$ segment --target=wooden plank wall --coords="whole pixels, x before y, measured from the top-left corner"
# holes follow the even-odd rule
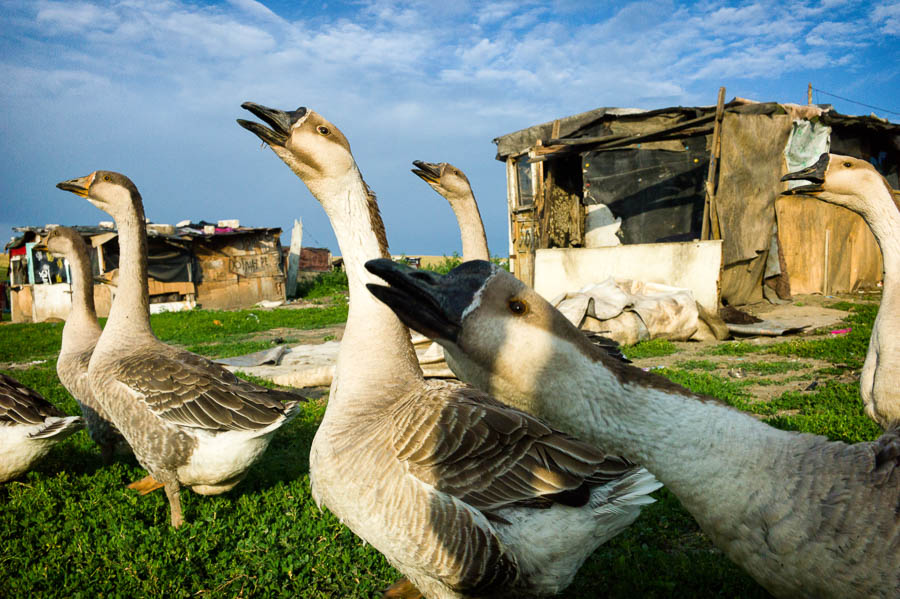
[[[852,292],[861,287],[868,288],[875,287],[882,278],[882,260],[880,250],[871,232],[861,217],[846,209],[809,198],[795,197],[781,197],[775,203],[779,239],[787,268],[791,294],[819,293],[828,294]]]
[[[262,300],[285,300],[285,276],[282,270],[282,258],[277,236],[268,232],[254,235],[214,237],[208,240],[198,240],[194,247],[194,252],[202,271],[201,279],[196,286],[198,304],[205,309],[226,309],[251,306]]]

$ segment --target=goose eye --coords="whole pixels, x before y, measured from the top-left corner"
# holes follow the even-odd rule
[[[845,162],[844,161],[843,166],[847,168],[851,168],[852,166],[853,165],[849,162]]]
[[[110,180],[110,176],[108,175],[104,175],[103,180],[109,182]]]
[[[517,299],[513,299],[508,302],[508,306],[510,310],[513,314],[517,316],[521,316],[525,314],[528,310],[527,303],[521,300]]]
[[[318,126],[317,129],[318,132],[323,135],[328,135],[330,132],[328,128],[324,126]]]

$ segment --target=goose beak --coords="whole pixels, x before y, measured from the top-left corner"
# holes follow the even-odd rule
[[[430,185],[436,185],[440,183],[441,167],[439,164],[416,160],[412,162],[417,168],[410,171]]]
[[[239,125],[255,134],[265,143],[271,146],[284,146],[294,124],[306,117],[308,111],[305,107],[301,107],[294,111],[287,112],[246,101],[241,106],[269,125],[269,128],[259,123],[240,119],[236,119]]]
[[[367,284],[367,288],[381,301],[389,306],[405,325],[435,340],[456,343],[462,328],[463,317],[485,283],[494,272],[495,267],[488,261],[474,261],[466,262],[446,275],[441,275],[430,271],[414,269],[385,259],[369,260],[365,266],[369,271],[385,280],[390,286]]]
[[[82,197],[87,198],[89,193],[90,187],[93,181],[94,174],[86,176],[61,182],[56,184],[57,188],[74,193]]]
[[[811,183],[807,185],[803,185],[791,188],[782,192],[782,195],[803,195],[801,194],[813,195],[817,192],[823,191],[823,186],[825,178],[825,174],[829,161],[829,154],[823,153],[815,164],[801,170],[786,174],[782,177],[781,181],[800,180],[810,181]]]

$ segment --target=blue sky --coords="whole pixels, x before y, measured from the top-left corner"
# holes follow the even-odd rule
[[[805,102],[807,83],[837,95],[900,113],[900,0],[865,2],[827,0],[687,3],[659,0],[613,3],[574,1],[433,2],[374,0],[343,2],[132,0],[0,1],[0,95],[4,108],[0,121],[0,239],[8,240],[13,225],[91,224],[108,218],[79,198],[53,188],[56,182],[100,169],[117,170],[131,177],[142,192],[148,217],[155,222],[239,218],[244,225],[284,227],[286,239],[294,217],[304,220],[304,245],[338,248],[326,217],[300,180],[234,120],[249,117],[239,106],[245,100],[285,109],[307,106],[323,114],[346,134],[365,178],[379,196],[392,252],[446,254],[460,250],[458,230],[448,204],[409,171],[413,159],[451,162],[468,174],[484,217],[492,253],[507,253],[505,169],[495,158],[493,138],[528,126],[602,106],[650,108],[713,104],[720,84],[728,94],[762,101]],[[849,114],[868,114],[872,110],[817,93],[816,99]],[[900,115],[874,111],[897,122]]]

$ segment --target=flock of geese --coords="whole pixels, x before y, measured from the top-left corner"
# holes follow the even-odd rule
[[[771,593],[781,597],[896,597],[900,595],[900,401],[895,385],[899,342],[890,333],[900,312],[893,290],[900,267],[900,218],[888,183],[865,161],[825,153],[816,165],[785,177],[812,183],[790,190],[854,209],[867,220],[884,252],[885,289],[861,380],[866,411],[888,431],[876,442],[849,445],[812,435],[785,432],[638,368],[592,342],[530,288],[490,263],[484,230],[467,178],[452,165],[415,161],[413,172],[449,200],[461,227],[464,263],[445,276],[397,265],[389,259],[386,235],[374,193],[366,185],[342,131],[312,110],[283,111],[248,102],[241,105],[263,122],[237,120],[258,137],[302,180],[327,213],[339,243],[349,283],[350,308],[327,407],[309,454],[312,497],[378,550],[405,576],[384,593],[385,598],[463,598],[542,597],[562,592],[594,549],[629,526],[664,483],[693,515],[713,542]],[[97,325],[88,252],[78,232],[59,226],[47,238],[48,250],[67,258],[72,272],[72,310],[66,322],[57,368],[59,379],[79,403],[84,419],[64,415],[34,392],[0,375],[0,482],[21,475],[55,443],[85,426],[107,462],[116,452],[131,451],[149,476],[130,485],[142,492],[165,488],[173,527],[184,523],[179,494],[183,486],[205,495],[233,489],[266,448],[275,431],[295,416],[303,396],[248,384],[207,359],[161,343],[151,331],[148,306],[146,229],[141,195],[127,176],[98,171],[58,184],[114,217],[120,242],[119,287],[104,329]],[[424,379],[408,329],[434,339],[443,347],[449,365],[464,383]]]

